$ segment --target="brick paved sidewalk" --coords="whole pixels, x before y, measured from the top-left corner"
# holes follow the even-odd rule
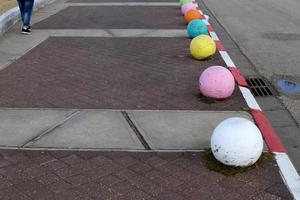
[[[232,176],[225,176],[217,172],[208,170],[204,164],[203,153],[149,153],[107,152],[41,151],[30,151],[0,150],[0,199],[5,200],[54,199],[73,200],[78,199],[82,200],[101,199],[131,199],[144,200],[160,199],[164,200],[197,199],[292,199],[283,183],[274,162],[269,160],[262,161],[255,169]]]

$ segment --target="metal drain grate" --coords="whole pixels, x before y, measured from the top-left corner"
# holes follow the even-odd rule
[[[250,77],[252,78],[247,78],[246,80],[249,86],[251,91],[254,95],[254,96],[259,97],[264,97],[271,96],[275,95],[275,93],[273,89],[271,89],[271,87],[267,81],[262,79],[263,78]]]

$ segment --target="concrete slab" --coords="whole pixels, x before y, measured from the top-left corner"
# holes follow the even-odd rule
[[[3,147],[7,146],[12,147],[19,147],[28,141],[49,129],[66,118],[74,112],[74,110],[50,110],[42,109],[44,110],[34,109],[15,109],[17,110],[11,109],[0,109],[0,146]]]
[[[91,148],[104,149],[144,149],[143,145],[139,141],[135,134],[129,126],[123,116],[121,112],[117,111],[93,110],[83,110],[77,115],[59,127],[50,132],[42,137],[38,140],[26,145],[26,147],[45,148],[75,148],[77,149],[82,148],[93,149]]]
[[[286,110],[270,110],[268,111],[264,111],[267,117],[270,121],[273,127],[282,127],[291,126],[295,126],[296,124],[295,120],[293,119],[290,113]]]
[[[284,96],[280,96],[282,97],[279,97],[282,101],[286,107],[290,112],[292,114],[296,121],[298,126],[300,127],[300,99],[295,99]]]
[[[283,110],[285,109],[282,103],[275,97],[263,97],[259,98],[256,98],[256,99],[258,103],[262,109],[262,110],[266,111],[277,110]]]
[[[210,138],[214,129],[221,121],[230,117],[243,117],[251,120],[252,119],[249,113],[245,112],[236,112],[226,111],[222,112],[218,111],[157,111],[127,111],[130,117],[145,139],[152,149],[160,150],[167,149],[186,149],[193,150],[209,148],[210,146]]]
[[[0,51],[7,54],[14,55],[22,55],[27,52],[32,48],[39,44],[40,43],[47,38],[47,35],[44,35],[33,33],[32,36],[25,35],[21,35],[20,32],[20,28],[16,27],[20,24],[17,24],[10,32],[2,37],[0,41]],[[22,25],[18,26],[21,27],[21,26]]]
[[[9,54],[5,52],[1,51],[0,52],[0,70],[4,69],[5,67],[15,60],[18,55]]]

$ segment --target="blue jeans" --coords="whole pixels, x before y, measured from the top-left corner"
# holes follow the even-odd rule
[[[30,26],[30,22],[33,8],[34,0],[17,0],[18,2],[19,8],[21,13],[21,17],[23,24],[24,28],[28,28]]]

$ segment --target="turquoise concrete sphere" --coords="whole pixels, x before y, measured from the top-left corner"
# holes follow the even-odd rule
[[[194,38],[200,35],[208,35],[208,31],[207,26],[204,21],[199,19],[194,19],[196,20],[193,20],[189,23],[187,27],[187,31],[189,38]]]

